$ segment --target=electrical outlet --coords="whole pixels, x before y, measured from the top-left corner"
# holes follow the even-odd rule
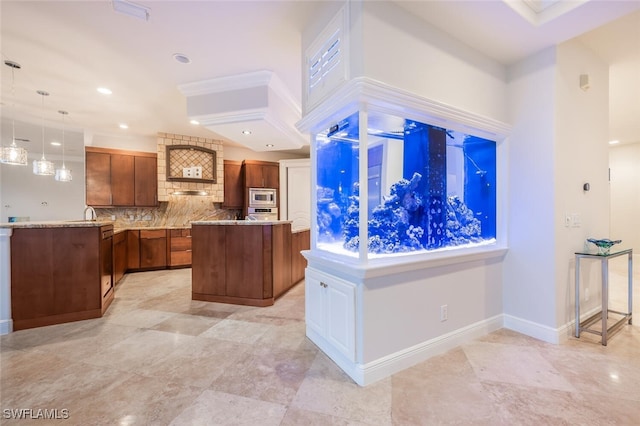
[[[565,227],[570,227],[572,222],[572,218],[571,214],[567,213],[565,213]]]
[[[585,287],[585,294],[584,299],[585,301],[589,301],[590,295],[588,286],[586,289]]]
[[[447,320],[448,318],[448,305],[444,304],[446,305],[442,305],[440,309],[440,321],[442,322]]]

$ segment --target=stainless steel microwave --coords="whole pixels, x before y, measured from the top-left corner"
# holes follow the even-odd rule
[[[249,188],[249,203],[248,207],[277,207],[277,200],[276,198],[277,190],[273,188]]]

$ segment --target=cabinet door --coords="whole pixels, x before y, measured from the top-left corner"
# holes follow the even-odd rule
[[[244,168],[245,188],[258,188],[265,187],[262,171],[262,165],[246,164]]]
[[[264,165],[262,168],[264,182],[264,186],[268,188],[272,188],[279,189],[279,165]]]
[[[327,301],[326,302],[326,338],[332,345],[351,360],[355,360],[355,286],[351,284],[334,279],[327,283],[326,292]]]
[[[241,162],[233,161],[224,161],[224,195],[223,208],[237,208],[239,209],[243,207],[243,197],[244,199],[241,168]]]
[[[85,160],[86,174],[86,204],[92,206],[107,206],[111,205],[111,186],[110,181],[111,177],[111,157],[109,153],[86,152]]]
[[[305,318],[307,326],[320,335],[324,337],[324,327],[325,297],[324,284],[321,279],[307,270],[305,282]]]
[[[117,284],[122,278],[126,272],[128,264],[127,251],[127,232],[126,231],[114,235],[113,261],[114,279],[114,284]]]
[[[335,349],[351,360],[355,362],[355,285],[336,277],[307,268],[306,273],[305,296],[305,319],[308,326],[322,337]]]
[[[134,206],[134,157],[129,155],[111,154],[111,185],[112,201],[111,205],[116,206]]]
[[[166,230],[140,230],[140,268],[166,268],[167,264],[167,245]]]
[[[135,184],[135,206],[157,206],[157,159],[154,157],[147,157],[135,156],[134,178]]]
[[[140,244],[139,237],[140,231],[136,230],[127,230],[127,269],[133,270],[140,269]]]

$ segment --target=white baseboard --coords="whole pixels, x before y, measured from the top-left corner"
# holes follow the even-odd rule
[[[13,332],[13,323],[12,319],[8,319],[10,320],[0,320],[0,335],[5,335]]]
[[[307,336],[315,343],[346,373],[360,386],[365,386],[385,378],[430,358],[448,351],[503,327],[503,315],[497,316],[478,322],[386,356],[365,364],[356,363],[348,359],[338,352],[322,337],[307,327]]]
[[[504,328],[506,328],[549,343],[556,344],[562,343],[575,334],[575,319],[568,322],[558,328],[554,328],[537,323],[510,315],[504,313]],[[598,312],[601,308],[597,307],[581,314],[581,321]]]

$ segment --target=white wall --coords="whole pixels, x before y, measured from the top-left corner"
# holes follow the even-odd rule
[[[556,49],[549,48],[520,62],[509,69],[509,101],[510,121],[514,127],[509,138],[508,171],[508,251],[504,263],[504,281],[503,285],[505,325],[531,335],[537,330],[526,331],[525,325],[555,328],[555,216],[554,212],[555,160],[554,148],[555,106],[556,99],[555,86]],[[539,334],[535,337],[545,338]]]
[[[588,236],[608,236],[608,210],[609,200],[607,179],[608,89],[608,67],[578,42],[570,41],[532,56],[511,67],[509,71],[509,108],[512,114],[513,132],[510,138],[509,163],[509,250],[504,263],[504,301],[506,326],[547,341],[558,342],[570,333],[574,309],[574,252],[582,250]],[[593,267],[584,274],[586,286],[593,287],[595,296],[600,285]],[[592,78],[592,88],[586,93],[579,88],[579,76],[586,73]],[[577,220],[565,228],[565,213]],[[587,193],[581,188],[586,181],[592,185]],[[596,296],[590,302],[596,304]]]
[[[556,81],[555,190],[554,214],[555,240],[556,326],[561,327],[575,319],[575,257],[574,252],[584,250],[585,240],[590,237],[610,238],[609,225],[609,184],[608,180],[609,88],[609,69],[607,64],[576,40],[563,43],[558,46]],[[582,300],[581,307],[583,312],[598,306],[598,296],[602,293],[598,262],[585,262],[582,270],[583,286],[588,287],[592,296],[589,301]],[[588,74],[591,84],[587,91],[581,90],[579,82],[580,74]],[[565,214],[579,215],[579,222],[566,227],[564,222]],[[583,185],[587,181],[590,185],[590,191],[583,191]]]
[[[369,77],[400,89],[480,115],[508,123],[506,103],[506,70],[504,66],[488,58],[445,33],[427,24],[392,2],[363,2],[362,30],[364,34],[362,51],[363,57],[362,75]],[[353,64],[351,78],[359,76],[358,64]]]
[[[33,174],[31,163],[26,166],[16,166],[4,165],[0,166],[0,222],[7,222],[9,216],[28,216],[31,221],[54,220],[65,220],[82,219],[85,196],[84,188],[85,176],[84,164],[80,162],[72,162],[66,161],[65,166],[73,172],[73,180],[69,182],[56,182],[53,176],[38,176]],[[60,167],[59,162],[55,164]]]
[[[621,247],[632,248],[636,259],[640,256],[640,227],[639,223],[640,213],[640,143],[613,146],[609,151],[609,159],[611,178],[610,184],[611,204],[611,225],[610,238],[622,240]]]

